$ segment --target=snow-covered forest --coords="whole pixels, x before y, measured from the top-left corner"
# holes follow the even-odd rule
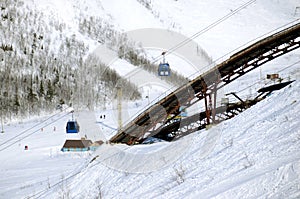
[[[153,73],[157,71],[156,66],[147,59],[142,49],[135,49],[135,44],[127,39],[125,34],[114,29],[114,25],[98,16],[90,16],[85,13],[81,13],[74,23],[78,32],[70,31],[70,28],[62,21],[50,16],[46,16],[36,8],[24,3],[23,1],[14,1],[6,0],[0,3],[1,9],[0,32],[1,38],[0,42],[1,70],[1,99],[2,115],[9,120],[13,117],[24,117],[34,114],[39,114],[44,111],[50,112],[59,106],[63,104],[79,109],[88,109],[92,110],[96,107],[105,107],[105,104],[117,95],[112,93],[118,81],[123,88],[123,98],[133,100],[142,97],[136,86],[124,79],[106,64],[101,62],[101,58],[90,55],[91,49],[88,41],[94,42],[93,47],[96,45],[104,45],[108,48],[117,52],[118,56],[123,59],[127,60],[134,65],[139,66]],[[172,77],[167,80],[178,86],[185,78],[181,75],[174,72]]]
[[[0,49],[1,63],[1,105],[2,109],[1,114],[8,119],[18,116],[25,117],[32,114],[38,114],[44,111],[52,111],[60,105],[65,104],[69,106],[79,107],[91,109],[95,107],[100,107],[114,96],[110,93],[121,78],[116,72],[103,63],[97,58],[93,57],[85,59],[89,51],[89,46],[81,40],[77,38],[75,34],[68,34],[68,30],[65,24],[53,18],[46,18],[43,13],[26,5],[21,1],[13,1],[7,0],[1,3],[1,9],[0,31],[1,39]],[[87,34],[91,38],[103,43],[107,42],[107,46],[115,47],[117,44],[115,40],[119,37],[116,32],[112,30],[107,22],[103,21],[98,21],[92,18],[86,19],[79,19],[78,24],[79,28],[83,34]],[[138,99],[141,94],[137,91],[137,87],[124,79],[122,85],[132,92],[124,92],[124,98],[133,99]],[[130,93],[131,97],[125,94]]]

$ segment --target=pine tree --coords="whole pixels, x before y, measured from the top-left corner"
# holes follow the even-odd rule
[[[41,79],[40,84],[39,92],[38,93],[39,97],[43,97],[45,95],[44,84],[43,86],[43,82]]]
[[[18,92],[17,89],[15,95],[14,99],[13,110],[16,115],[19,113],[20,104],[19,99]]]
[[[48,80],[47,87],[47,91],[45,99],[49,102],[53,102],[52,101],[54,97],[54,90],[52,86],[52,84],[50,80]]]
[[[28,89],[28,94],[27,98],[30,104],[34,104],[38,99],[37,100],[37,95],[34,93],[33,88],[33,79],[31,76],[30,83],[30,87]]]

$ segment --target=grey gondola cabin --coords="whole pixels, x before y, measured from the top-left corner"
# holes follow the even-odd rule
[[[163,58],[163,62],[159,64],[158,69],[158,75],[161,76],[170,76],[171,72],[170,74],[171,70],[170,72],[170,67],[169,62],[168,64],[165,60],[165,56],[166,52],[163,52],[162,54]]]
[[[161,76],[170,76],[170,65],[167,63],[160,63],[159,66],[158,71],[158,75]]]

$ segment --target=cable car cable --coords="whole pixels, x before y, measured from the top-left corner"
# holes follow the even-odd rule
[[[6,144],[8,144],[6,143],[12,141],[22,135],[38,126],[43,123],[47,121],[57,115],[59,115],[57,114],[59,113],[55,114],[45,120],[41,122],[40,122],[32,127],[29,127],[31,128],[25,130],[19,134],[3,142],[0,146],[2,146]],[[39,131],[41,129],[37,129],[39,130],[35,130],[32,134],[31,132],[30,134],[25,136],[14,142],[6,146],[1,149],[0,150],[1,151],[2,151],[8,148],[14,144],[22,140]],[[50,123],[43,126],[40,128],[44,128],[57,121],[69,114],[70,114],[69,112],[65,114],[57,119],[50,122]]]
[[[254,3],[257,0],[251,0],[232,11],[228,14],[217,20],[203,29],[194,34],[188,38],[180,42],[179,43],[168,50],[166,51],[165,55],[169,54],[173,52],[179,48],[185,45],[190,42],[194,39],[198,37],[202,34],[215,27],[216,26],[229,18],[234,15],[241,11],[241,10]],[[162,55],[160,55],[154,59],[153,62],[154,63],[159,60]]]

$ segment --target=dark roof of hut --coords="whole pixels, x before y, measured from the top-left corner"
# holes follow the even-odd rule
[[[92,141],[90,140],[66,140],[63,146],[63,148],[86,148],[92,144]]]

